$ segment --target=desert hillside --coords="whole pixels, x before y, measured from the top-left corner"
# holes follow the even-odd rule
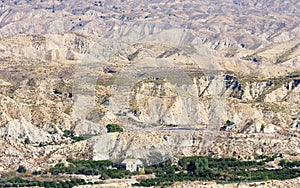
[[[119,161],[126,158],[139,158],[152,163],[158,163],[176,156],[189,156],[232,157],[242,160],[249,160],[262,155],[270,156],[277,155],[286,160],[298,160],[300,155],[300,38],[299,1],[265,0],[252,1],[248,0],[201,1],[162,1],[150,0],[145,2],[138,0],[83,1],[61,0],[57,1],[27,0],[14,1],[2,0],[0,7],[0,171],[7,172],[17,169],[21,164],[28,169],[44,170],[68,158],[81,159]],[[108,124],[117,124],[125,131],[108,133],[107,128]],[[161,161],[152,161],[153,153],[159,154]]]

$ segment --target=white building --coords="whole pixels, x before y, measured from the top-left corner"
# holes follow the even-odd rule
[[[120,166],[131,172],[134,172],[144,170],[143,163],[141,160],[137,159],[125,159],[125,160],[121,162]]]

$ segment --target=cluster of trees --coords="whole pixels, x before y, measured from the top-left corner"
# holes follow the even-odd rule
[[[80,141],[88,139],[92,137],[94,135],[85,135],[75,136],[73,131],[69,130],[64,130],[64,132],[63,136],[65,137],[69,137],[73,140],[77,142]]]
[[[280,161],[279,165],[285,168],[299,168],[300,166],[300,161],[288,161],[283,159],[281,160]]]
[[[123,178],[127,175],[130,175],[130,172],[124,169],[117,169],[115,168],[119,165],[108,160],[97,161],[91,160],[82,160],[68,159],[66,160],[70,163],[67,167],[64,163],[59,163],[54,166],[54,167],[50,168],[50,171],[52,175],[65,174],[73,174],[94,175],[101,175],[101,178],[104,179],[115,178],[119,178],[119,179]]]
[[[247,179],[252,180],[267,180],[271,179],[278,180],[283,180],[295,178],[300,176],[300,170],[284,168],[285,169],[279,169],[269,170],[265,169],[254,171],[253,171],[246,173]]]
[[[0,180],[0,187],[34,187],[32,186],[44,187],[51,188],[49,187],[65,188],[72,187],[78,185],[83,185],[90,184],[92,183],[88,183],[83,179],[76,179],[68,181],[45,181],[29,180],[18,178],[14,178],[10,179],[4,179]]]
[[[262,166],[267,162],[272,161],[275,159],[271,157],[266,158],[263,160],[258,161],[254,160],[250,161],[242,161],[238,160],[235,158],[217,158],[201,157],[195,156],[197,157],[185,157],[179,160],[179,165],[183,167],[183,169],[186,169],[186,165],[189,164],[190,167],[192,163],[193,164],[203,166],[207,169],[213,169],[218,171],[222,171],[231,168],[236,167],[234,168],[240,167],[238,168],[245,167],[258,167]]]
[[[106,126],[107,130],[108,133],[113,132],[123,132],[123,128],[120,126],[116,124],[109,124]]]
[[[194,156],[190,157],[184,157],[179,160],[177,164],[174,164],[169,160],[151,165],[145,167],[145,174],[155,174],[156,178],[142,180],[141,182],[134,185],[147,187],[152,186],[166,186],[179,181],[209,181],[214,180],[220,183],[247,181],[257,181],[273,179],[277,179],[282,180],[294,178],[300,176],[300,170],[293,167],[300,167],[300,161],[293,161],[281,160],[280,165],[284,168],[280,169],[270,170],[263,168],[266,162],[274,161],[277,156],[259,156],[250,161],[241,161],[234,158],[215,158],[199,156]],[[61,173],[70,174],[99,175],[104,179],[115,178],[120,179],[134,174],[124,169],[120,169],[116,163],[108,160],[97,161],[91,160],[83,160],[67,159],[68,165],[60,162],[50,169],[51,175],[57,175]],[[12,179],[0,180],[0,187],[27,187],[31,186],[52,187],[71,187],[75,185],[89,184],[83,180],[59,181],[49,181],[45,182],[37,181],[31,181],[18,178]],[[23,166],[19,166],[17,170],[20,173],[25,173],[27,169]],[[44,173],[39,170],[32,174],[38,175]],[[257,170],[250,170],[254,168]]]
[[[248,161],[240,161],[234,158],[215,158],[196,156],[191,157],[186,157],[182,158],[178,161],[178,165],[174,166],[171,162],[165,162],[155,166],[146,167],[145,170],[146,173],[155,173],[156,178],[149,179],[143,180],[139,183],[134,185],[139,186],[164,186],[180,181],[209,181],[214,180],[222,182],[226,181],[227,182],[254,181],[260,180],[277,179],[281,180],[294,178],[300,176],[300,169],[293,169],[291,167],[300,166],[300,161],[289,162],[281,160],[281,163],[286,167],[282,169],[270,170],[264,168],[265,163],[272,161],[277,157],[275,156],[270,157],[268,156],[261,156],[256,158],[256,160]],[[251,170],[252,168],[256,168],[256,170]]]

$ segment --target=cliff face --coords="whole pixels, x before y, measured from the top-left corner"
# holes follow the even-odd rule
[[[29,34],[22,34],[20,35],[10,36],[2,39],[0,46],[1,58],[4,59],[10,58],[16,61],[26,58],[32,61],[49,61],[59,62],[69,60],[75,60],[79,58],[78,54],[85,54],[91,46],[91,42],[88,37],[78,35],[70,34],[66,34],[62,35],[58,34],[35,35]]]
[[[244,158],[257,155],[276,153],[286,153],[287,148],[295,147],[294,156],[298,151],[297,138],[290,137],[290,132],[297,134],[290,126],[300,121],[292,115],[298,110],[299,100],[289,100],[293,96],[298,95],[299,87],[287,87],[297,82],[298,78],[283,77],[278,79],[280,83],[263,80],[255,80],[248,78],[240,78],[227,74],[221,74],[214,77],[200,76],[194,79],[194,83],[184,89],[194,92],[192,96],[186,97],[165,81],[157,80],[144,80],[138,83],[132,91],[129,106],[126,111],[115,113],[122,119],[119,123],[128,128],[128,133],[117,134],[95,137],[94,151],[101,155],[106,152],[106,157],[123,157],[130,156],[146,158],[150,151],[157,151],[167,156],[176,154],[189,155],[198,154],[209,151],[218,156],[231,156],[235,155]],[[234,122],[234,128],[229,131],[219,131],[227,119]],[[277,92],[282,93],[273,99],[270,95]],[[192,100],[196,95],[198,100]],[[288,141],[282,143],[281,139]]]
[[[3,168],[12,168],[8,164],[15,158],[34,156],[30,162],[20,162],[29,165],[44,161],[45,165],[53,163],[67,156],[82,158],[105,159],[117,159],[129,157],[144,158],[154,163],[150,159],[157,155],[162,160],[175,155],[194,155],[210,153],[215,156],[235,156],[243,159],[263,154],[270,155],[277,153],[283,153],[292,156],[299,154],[298,139],[292,136],[298,134],[299,119],[294,115],[299,108],[299,94],[300,88],[298,75],[290,75],[268,79],[241,75],[222,71],[214,73],[191,72],[187,70],[185,74],[187,81],[177,84],[167,78],[162,78],[149,77],[140,79],[129,86],[120,84],[116,74],[115,82],[107,85],[101,79],[96,87],[94,108],[89,108],[77,118],[74,113],[74,97],[78,97],[73,92],[72,81],[65,78],[58,79],[51,77],[46,79],[40,78],[24,78],[22,82],[14,83],[8,80],[2,82],[1,104],[1,121],[0,134],[3,141]],[[106,133],[105,125],[109,123],[118,123],[125,129],[125,133]],[[64,136],[66,130],[71,130],[74,135],[88,135],[88,141],[74,142],[68,136]],[[234,123],[233,128],[226,131],[221,129],[227,120]],[[101,73],[110,77],[115,73]],[[47,159],[43,157],[47,153]]]

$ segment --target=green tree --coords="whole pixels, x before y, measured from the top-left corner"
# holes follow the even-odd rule
[[[17,170],[17,172],[21,173],[25,173],[26,172],[26,168],[24,166],[20,165]]]
[[[235,124],[235,123],[229,120],[228,120],[224,123],[228,126]]]
[[[260,132],[264,132],[265,126],[266,125],[262,124],[260,130]]]
[[[116,124],[109,124],[106,126],[107,130],[108,133],[113,132],[123,132],[123,128],[120,126]]]
[[[281,159],[283,160],[280,160],[279,165],[283,167],[284,169],[286,167],[287,161],[285,159]]]
[[[30,144],[31,141],[30,141],[29,137],[26,137],[24,143],[26,144]]]

